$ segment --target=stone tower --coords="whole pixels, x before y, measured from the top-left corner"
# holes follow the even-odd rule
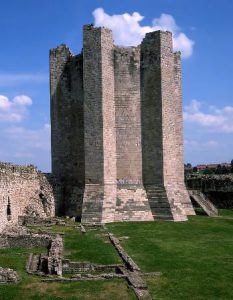
[[[51,120],[52,132],[52,172],[60,183],[60,189],[56,205],[57,214],[77,216],[85,223],[104,223],[118,221],[130,221],[162,219],[186,220],[188,214],[195,214],[184,184],[182,115],[181,73],[180,53],[172,53],[172,33],[159,31],[146,34],[140,46],[123,48],[114,45],[111,31],[106,28],[96,28],[91,25],[85,25],[83,32],[83,52],[74,56],[64,44],[50,51]]]

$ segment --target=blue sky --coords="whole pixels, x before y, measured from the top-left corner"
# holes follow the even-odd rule
[[[49,105],[49,64],[48,57],[49,49],[55,47],[61,43],[66,43],[75,54],[82,48],[82,28],[83,24],[93,23],[112,27],[116,42],[123,44],[136,43],[142,38],[143,33],[154,28],[161,28],[174,31],[176,49],[181,49],[183,56],[183,84],[185,161],[193,164],[202,163],[224,162],[233,159],[233,63],[233,20],[232,16],[233,4],[232,0],[143,0],[125,1],[95,0],[86,1],[80,0],[13,0],[4,1],[0,0],[0,35],[1,39],[0,72],[0,160],[23,164],[34,164],[44,171],[50,171],[50,128]]]

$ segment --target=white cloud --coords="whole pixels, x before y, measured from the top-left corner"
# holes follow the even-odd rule
[[[0,73],[0,87],[8,87],[20,85],[26,83],[40,83],[47,82],[48,80],[48,75],[46,74],[42,74],[36,73],[38,74],[30,73]]]
[[[167,30],[173,32],[174,51],[181,51],[184,58],[186,58],[192,55],[193,50],[194,42],[185,35],[180,29],[176,23],[175,19],[171,15],[167,14],[161,14],[160,18],[155,18],[152,22],[152,26],[141,26],[139,23],[145,18],[137,12],[135,12],[131,15],[126,13],[119,15],[109,15],[105,12],[103,8],[96,8],[93,12],[95,26],[104,26],[111,29],[113,32],[113,36],[116,44],[124,46],[135,46],[140,44],[146,33],[158,30]]]
[[[23,127],[17,126],[11,127],[4,130],[5,135],[8,140],[10,140],[11,144],[14,145],[17,150],[13,156],[18,157],[23,155],[26,157],[33,156],[33,150],[43,150],[47,151],[50,150],[50,142],[51,128],[50,124],[43,124],[45,125],[41,128],[37,129],[28,129]]]
[[[200,151],[200,148],[204,149],[205,147],[205,149],[216,148],[218,146],[218,142],[213,140],[205,141],[204,143],[202,140],[202,142],[194,140],[184,140],[184,145],[191,148],[191,149],[196,148],[198,148]]]
[[[1,130],[1,141],[0,161],[6,161],[24,165],[33,164],[39,167],[42,171],[50,172],[51,158],[51,152],[50,141],[51,131],[50,124],[44,124],[43,126],[35,129],[32,129],[21,126],[12,126],[5,128]]]
[[[7,97],[3,95],[0,95],[0,121],[5,122],[21,122],[27,115],[29,110],[26,108],[32,104],[32,99],[29,97],[25,95],[19,95],[15,97],[11,100]]]
[[[211,106],[208,107],[208,113],[201,111],[201,109],[202,103],[196,100],[192,100],[190,105],[186,106],[184,109],[184,120],[189,123],[192,123],[197,124],[202,127],[207,129],[210,131],[214,132],[233,133],[233,107],[231,106],[226,106],[220,109],[215,107]]]
[[[25,95],[19,95],[21,96],[17,96],[13,98],[13,103],[20,106],[25,106],[32,105],[32,99],[29,97]]]

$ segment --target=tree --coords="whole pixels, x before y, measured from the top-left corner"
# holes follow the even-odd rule
[[[228,172],[228,168],[227,170],[226,166],[222,166],[221,171],[222,174],[227,174]]]
[[[197,173],[198,170],[197,167],[193,167],[193,172],[196,173]]]
[[[222,168],[220,164],[218,164],[217,168],[215,170],[215,174],[222,174]]]
[[[215,173],[213,169],[206,167],[207,168],[203,170],[203,174],[207,174],[205,175],[210,174],[214,174]]]

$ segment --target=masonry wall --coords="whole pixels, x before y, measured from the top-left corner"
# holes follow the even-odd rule
[[[159,193],[163,193],[163,202],[166,203],[166,197],[171,210],[172,215],[175,220],[186,220],[186,212],[193,213],[192,206],[183,182],[183,160],[182,127],[181,96],[180,67],[177,54],[175,56],[175,67],[174,64],[174,56],[172,48],[172,34],[169,32],[158,31],[146,34],[141,46],[142,72],[141,82],[142,96],[142,134],[143,172],[144,183],[150,191],[148,194],[153,195],[154,199],[148,199],[152,201],[161,201]],[[156,190],[160,187],[159,191]]]
[[[0,163],[0,232],[8,225],[13,225],[17,223],[19,216],[27,215],[45,217],[50,217],[54,216],[55,212],[53,192],[51,185],[48,182],[46,177],[32,166],[26,167],[4,163]]]
[[[81,218],[81,210],[83,195],[83,189],[85,172],[84,149],[84,131],[83,92],[83,63],[82,54],[78,55],[72,55],[69,49],[65,45],[62,45],[50,51],[50,74],[51,96],[52,154],[52,172],[59,181],[61,186],[57,210],[57,215],[74,215]]]
[[[115,221],[124,221],[154,220],[150,208],[144,187],[143,188],[142,167],[141,129],[141,106],[140,83],[140,47],[129,47],[125,48],[115,47],[114,56],[115,94],[116,116],[116,140],[117,162],[117,196],[115,217]]]
[[[119,184],[135,184],[142,183],[141,135],[140,90],[140,48],[138,47],[122,48],[116,47],[114,52],[115,94],[116,116],[116,138],[117,160],[117,180]]]
[[[84,200],[82,214],[82,221],[103,222],[114,221],[114,216],[116,196],[116,145],[115,122],[114,84],[113,46],[112,33],[109,29],[103,28],[94,28],[92,25],[84,26],[83,49],[84,109],[84,124],[85,132],[84,136],[85,154],[85,187]]]
[[[187,189],[192,190],[196,190],[200,191],[205,194],[208,198],[217,208],[226,209],[233,209],[233,174],[220,174],[222,175],[214,174],[209,175],[199,174],[187,175],[185,179],[186,183]]]

